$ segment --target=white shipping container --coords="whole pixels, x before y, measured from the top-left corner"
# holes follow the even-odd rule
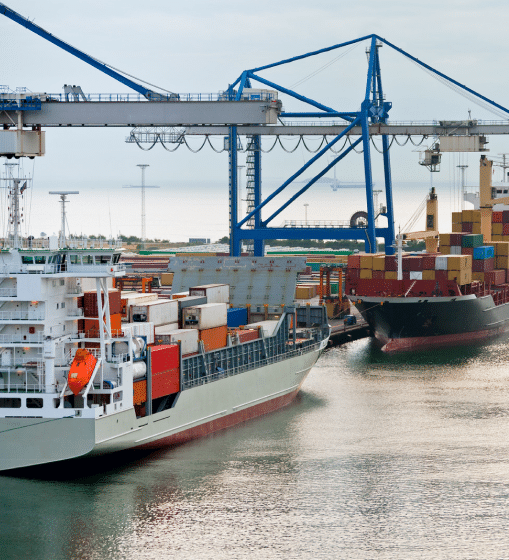
[[[450,254],[455,255],[461,255],[461,246],[451,246],[450,249]]]
[[[172,293],[172,298],[178,299],[180,298],[189,296],[189,292],[175,292],[177,293]],[[176,297],[179,296],[179,298]]]
[[[189,290],[189,296],[207,296],[207,303],[229,303],[229,284],[207,284],[209,285],[204,285],[192,287]]]
[[[256,323],[248,324],[250,325],[245,325],[244,329],[256,329],[261,328],[264,338],[273,336],[279,321],[277,320],[267,320],[265,321],[261,321]]]
[[[227,307],[226,303],[209,303],[201,305],[189,307],[182,310],[182,328],[193,328],[201,330],[213,328],[227,325]]]
[[[448,268],[447,259],[448,255],[440,255],[442,256],[437,256],[435,262],[435,270],[447,270]]]
[[[132,336],[142,336],[146,337],[147,344],[154,344],[154,324],[149,322],[144,323],[126,323],[122,324],[122,331],[125,337]]]
[[[155,327],[155,334],[167,334],[167,333],[178,329],[178,323],[169,323],[171,324],[167,324]]]
[[[156,333],[156,343],[159,336],[164,339],[164,343],[174,343],[180,341],[182,354],[198,353],[199,333],[197,329],[178,329],[168,330],[166,332]],[[157,327],[160,329],[164,327]]]
[[[178,321],[178,303],[176,300],[164,299],[148,302],[141,305],[133,305],[131,308],[131,313],[130,318],[131,322],[152,322],[156,326],[179,322]]]
[[[422,280],[422,272],[420,271],[410,271],[410,280]]]

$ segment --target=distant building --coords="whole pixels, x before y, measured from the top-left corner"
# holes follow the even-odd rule
[[[189,243],[204,244],[210,244],[210,239],[204,238],[189,238]]]

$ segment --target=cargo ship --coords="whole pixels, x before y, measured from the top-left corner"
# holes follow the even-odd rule
[[[87,239],[66,238],[63,234],[39,240],[19,236],[19,202],[23,189],[18,179],[10,185],[11,209],[10,232],[1,249],[0,291],[0,471],[104,454],[131,448],[158,448],[179,444],[283,407],[293,400],[313,365],[326,347],[330,333],[324,306],[287,306],[277,318],[250,324],[236,313],[236,327],[228,327],[228,286],[196,286],[196,293],[159,303],[147,294],[123,293],[110,287],[111,280],[124,276],[120,245],[114,241],[91,244]]]
[[[403,235],[398,236],[397,255],[361,254],[348,256],[345,290],[348,297],[369,324],[375,338],[379,341],[384,352],[396,352],[465,344],[490,339],[509,331],[509,211],[495,212],[491,209],[495,204],[508,203],[509,199],[494,198],[491,184],[492,162],[481,156],[480,180],[480,210],[465,210],[452,214],[452,233],[440,234],[436,230],[436,195],[430,192],[426,221],[427,231],[408,236],[412,238],[425,238],[427,242],[426,253],[402,255]]]

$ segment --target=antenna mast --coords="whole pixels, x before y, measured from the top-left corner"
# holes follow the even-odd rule
[[[66,231],[65,233],[66,225],[66,210],[65,205],[68,200],[65,196],[72,194],[79,194],[79,191],[50,191],[49,194],[55,194],[60,196],[60,201],[62,205],[61,216],[61,227],[59,239],[59,247],[63,249],[66,245]]]

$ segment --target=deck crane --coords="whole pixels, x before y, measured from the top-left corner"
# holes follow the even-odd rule
[[[403,240],[425,240],[426,246],[426,252],[431,253],[436,253],[438,250],[438,238],[439,234],[438,229],[438,202],[435,187],[432,187],[425,200],[426,212],[426,227],[425,231],[419,231],[407,233],[403,233]],[[416,213],[417,217],[421,212],[420,207]]]

